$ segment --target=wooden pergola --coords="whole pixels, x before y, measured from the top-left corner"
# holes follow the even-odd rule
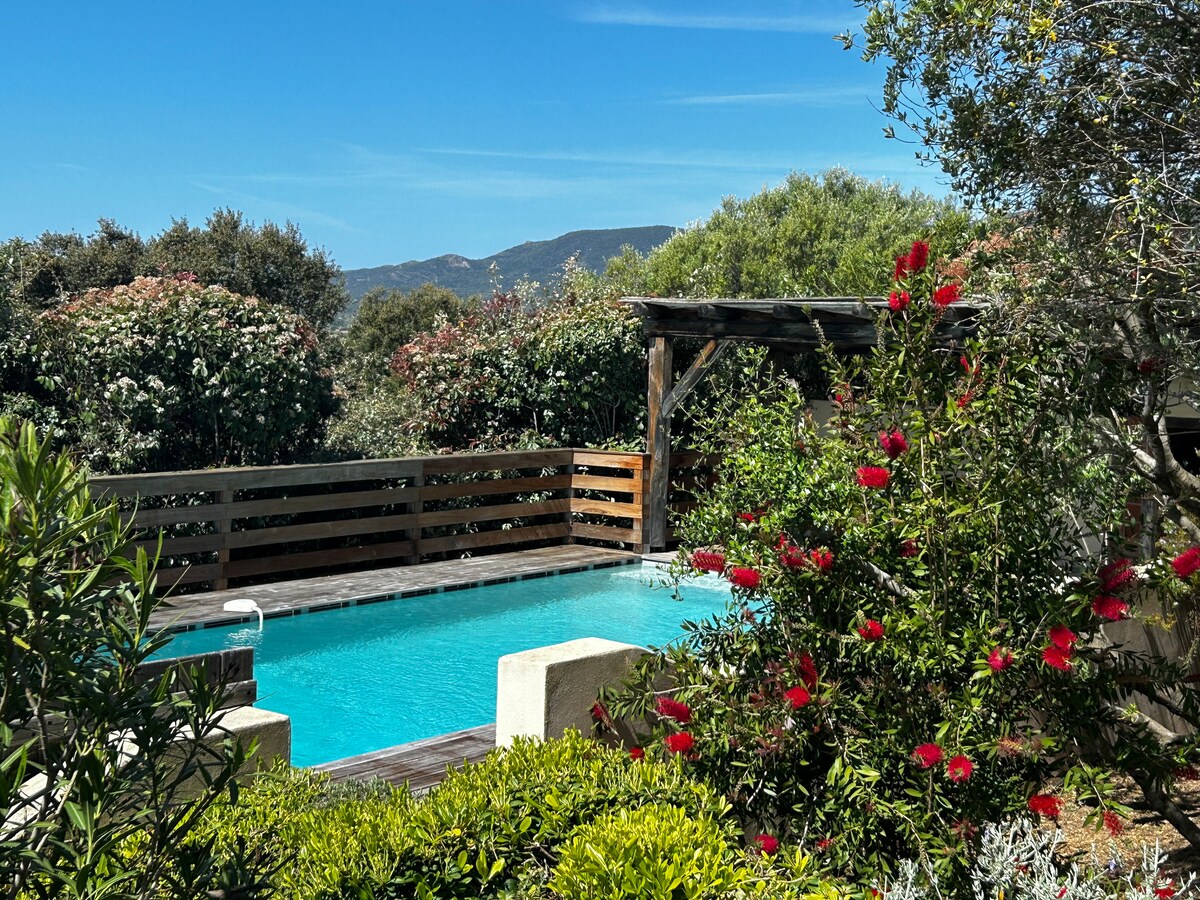
[[[643,527],[645,547],[658,550],[666,547],[670,456],[670,423],[672,415],[733,341],[765,344],[790,353],[812,352],[827,343],[842,353],[864,352],[878,343],[877,319],[887,308],[887,299],[879,297],[776,298],[752,300],[726,299],[667,299],[627,296],[620,301],[643,320],[644,331],[649,339],[647,452],[649,456],[648,499]],[[979,307],[959,303],[946,308],[938,326],[939,338],[948,347],[958,347],[973,332]],[[704,339],[706,343],[677,383],[672,385],[673,344],[676,337]]]

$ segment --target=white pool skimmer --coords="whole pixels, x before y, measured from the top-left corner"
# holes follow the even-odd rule
[[[257,614],[260,632],[263,628],[264,616],[262,610],[254,600],[246,598],[238,598],[224,602],[223,609],[227,612],[250,613],[252,612]]]

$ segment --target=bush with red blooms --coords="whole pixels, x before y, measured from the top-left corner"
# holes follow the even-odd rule
[[[733,419],[714,422],[705,450],[722,459],[717,484],[679,524],[686,545],[704,553],[681,559],[681,578],[718,558],[736,599],[727,616],[690,625],[686,642],[647,659],[624,689],[607,696],[613,713],[648,725],[641,745],[678,761],[727,795],[749,834],[768,834],[812,852],[832,871],[865,878],[891,872],[903,857],[928,859],[953,878],[964,872],[984,822],[1057,813],[1059,791],[1079,791],[1093,799],[1095,827],[1115,828],[1130,812],[1115,799],[1111,782],[1117,772],[1132,775],[1153,805],[1169,811],[1177,769],[1199,758],[1194,737],[1164,747],[1133,703],[1152,697],[1187,719],[1200,720],[1196,691],[1181,666],[1119,644],[1118,619],[1151,626],[1170,616],[1170,593],[1200,574],[1200,549],[1148,559],[1120,541],[1128,526],[1127,482],[1057,398],[1070,395],[1072,371],[1040,371],[1034,342],[980,316],[975,337],[963,340],[962,317],[971,313],[941,265],[919,246],[896,262],[909,303],[879,312],[880,350],[854,360],[826,352],[829,381],[843,397],[830,423],[818,423],[788,386],[743,402]],[[672,701],[687,710],[686,719],[653,712],[665,678],[673,678]],[[1153,589],[1167,616],[1142,612]],[[752,523],[736,518],[746,508],[760,511]]]

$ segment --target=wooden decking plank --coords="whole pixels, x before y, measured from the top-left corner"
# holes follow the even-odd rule
[[[517,578],[552,571],[626,562],[640,558],[635,554],[615,549],[577,545],[563,545],[463,559],[442,561],[303,579],[181,596],[173,599],[171,607],[160,607],[151,617],[151,626],[159,629],[180,630],[205,624],[228,624],[247,621],[255,617],[223,612],[223,603],[234,598],[255,600],[266,616],[287,615],[317,607],[328,608],[415,591],[431,591],[496,579]]]
[[[423,793],[443,780],[448,766],[459,767],[465,762],[479,762],[495,747],[495,724],[490,724],[446,734],[311,767],[315,770],[328,773],[334,781],[382,779],[397,785],[406,783],[414,793]]]

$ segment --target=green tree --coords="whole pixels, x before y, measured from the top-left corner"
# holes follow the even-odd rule
[[[305,317],[320,330],[327,328],[348,301],[340,270],[323,249],[310,249],[295,224],[289,223],[282,227],[268,222],[259,227],[244,221],[241,212],[226,209],[214,211],[203,229],[190,226],[184,218],[147,243],[147,258],[154,271],[168,275],[191,271],[203,284],[220,285],[233,292],[284,306]]]
[[[183,219],[147,242],[108,219],[101,219],[96,233],[86,238],[76,234],[45,233],[33,243],[14,238],[0,247],[7,273],[2,280],[10,301],[35,309],[47,309],[70,295],[93,288],[108,288],[131,283],[136,276],[193,274],[205,285],[220,285],[232,291],[286,307],[307,317],[319,330],[328,327],[347,301],[339,267],[320,249],[310,249],[295,225],[278,226],[269,222],[259,227],[244,221],[241,213],[228,209],[215,211],[203,228],[193,228]]]
[[[123,555],[130,537],[115,504],[100,505],[90,496],[84,471],[37,436],[31,426],[0,417],[0,700],[0,898],[193,898],[229,895],[209,893],[239,886],[230,878],[239,865],[218,866],[207,844],[184,841],[213,800],[231,791],[245,752],[219,728],[220,689],[170,671],[155,680],[138,676],[138,666],[166,642],[148,626],[155,604],[154,562],[141,549],[133,559]]]
[[[887,278],[895,252],[916,234],[924,234],[952,254],[966,245],[971,223],[968,214],[948,201],[939,201],[918,192],[905,193],[897,186],[871,181],[836,168],[818,177],[792,173],[784,183],[746,199],[727,198],[706,222],[678,233],[648,255],[642,275],[642,290],[656,296],[729,297],[751,298],[797,296],[880,295],[889,289]],[[614,266],[614,276],[628,272],[629,260],[619,259]]]
[[[433,331],[440,320],[456,321],[469,310],[469,303],[450,289],[427,283],[407,293],[395,289],[375,288],[365,294],[357,311],[349,326],[346,341],[346,350],[355,365],[360,365],[363,357],[389,358],[399,346],[410,342],[416,335]]]
[[[1093,370],[1092,388],[1075,397],[1078,414],[1105,420],[1109,444],[1160,494],[1167,514],[1200,542],[1200,480],[1189,472],[1168,441],[1167,421],[1179,403],[1195,405],[1200,361],[1198,291],[1200,287],[1200,131],[1195,112],[1200,104],[1200,4],[1192,0],[1033,0],[960,3],[949,0],[859,1],[867,13],[863,57],[887,63],[884,110],[913,131],[966,197],[986,208],[1016,214],[1020,230],[988,246],[1005,262],[991,286],[1014,318],[1023,316],[1031,330],[1071,348],[1074,364]]]

